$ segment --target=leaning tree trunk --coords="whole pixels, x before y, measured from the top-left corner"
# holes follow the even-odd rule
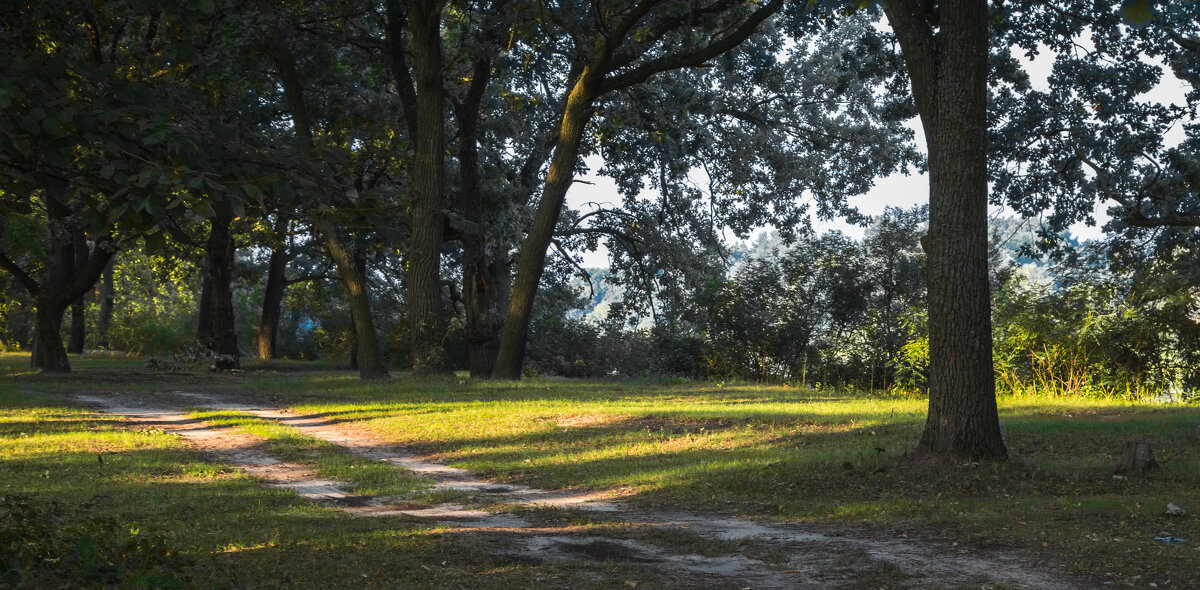
[[[218,370],[228,370],[240,368],[240,351],[238,350],[236,320],[233,302],[234,243],[231,228],[233,217],[232,208],[226,197],[219,197],[213,201],[213,208],[216,214],[211,221],[211,229],[207,245],[208,265],[208,274],[211,280],[212,351],[214,355],[213,367]]]
[[[367,380],[387,378],[388,373],[378,348],[377,336],[371,312],[369,296],[366,289],[363,275],[359,272],[353,256],[337,237],[332,224],[326,221],[318,221],[317,225],[328,251],[338,270],[339,278],[349,304],[354,331],[356,357],[360,379]]]
[[[110,261],[104,272],[101,285],[99,308],[96,329],[96,348],[108,349],[110,345],[109,332],[113,315],[114,297],[114,263]]]
[[[413,199],[411,209],[412,227],[407,255],[406,289],[405,300],[411,343],[410,349],[413,369],[416,374],[439,374],[449,371],[444,355],[443,332],[440,320],[440,285],[441,251],[444,237],[443,196],[445,167],[444,156],[444,115],[441,20],[441,3],[409,0],[407,13],[414,60],[417,123],[411,172]]]
[[[925,239],[930,351],[928,418],[917,449],[918,454],[938,458],[1006,458],[1007,452],[1000,429],[994,387],[988,266],[986,141],[987,137],[988,9],[985,0],[959,0],[938,2],[936,33],[928,15],[915,0],[884,0],[884,8],[901,45],[927,141],[930,179],[930,223]]]
[[[263,303],[256,333],[256,347],[257,357],[264,360],[278,358],[277,341],[283,301],[287,286],[285,274],[290,255],[286,243],[273,249],[269,260],[267,277],[263,295]]]
[[[530,231],[521,246],[507,314],[504,321],[503,333],[494,376],[503,379],[520,379],[529,325],[540,279],[543,272],[547,253],[568,190],[572,182],[582,136],[592,114],[591,108],[600,75],[589,66],[585,68],[569,94],[559,127],[558,137],[540,201]]]
[[[386,378],[388,373],[378,349],[377,338],[363,275],[358,270],[350,253],[341,241],[333,224],[328,218],[322,217],[323,211],[317,211],[314,221],[314,227],[320,235],[338,271],[339,278],[351,309],[351,317],[355,332],[355,350],[358,356],[360,380],[368,380]],[[315,146],[301,81],[296,71],[294,58],[284,49],[278,48],[275,60],[285,93],[285,99],[293,119],[295,133],[303,153],[310,158],[315,158]]]

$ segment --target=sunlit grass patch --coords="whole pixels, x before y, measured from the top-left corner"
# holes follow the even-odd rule
[[[558,580],[572,588],[604,588],[614,567],[515,566],[489,558],[492,542],[442,529],[426,532],[428,527],[404,518],[357,518],[303,499],[291,492],[269,487],[231,466],[212,462],[188,447],[186,439],[154,429],[138,429],[126,421],[76,408],[50,407],[12,408],[0,394],[0,537],[16,543],[0,546],[4,568],[17,563],[9,549],[20,550],[20,570],[4,570],[0,586],[20,588],[83,587],[276,587],[282,583],[295,588],[357,587],[368,583],[386,587],[533,587],[537,578]]]
[[[428,488],[428,482],[409,474],[403,470],[384,462],[369,460],[335,444],[302,434],[292,427],[242,412],[222,411],[198,411],[190,413],[192,417],[203,420],[215,426],[233,427],[243,432],[266,440],[266,451],[283,460],[311,465],[319,476],[349,482],[356,493],[375,495],[410,495]]]
[[[405,376],[380,384],[363,384],[346,372],[301,371],[211,377],[154,385],[158,391],[200,391],[252,399],[314,417],[497,479],[549,488],[588,489],[610,494],[637,509],[689,510],[842,527],[873,527],[894,534],[1026,549],[1065,560],[1078,571],[1147,580],[1169,571],[1175,587],[1200,587],[1200,569],[1193,558],[1200,529],[1193,515],[1200,511],[1200,407],[1048,396],[999,399],[1011,460],[1000,464],[913,465],[904,455],[915,444],[926,416],[924,399],[875,398],[863,393],[742,384],[687,383],[668,386],[636,382],[586,382],[540,379],[519,383],[452,379],[418,380]],[[394,543],[397,568],[426,565],[467,586],[491,583],[534,584],[531,576],[573,575],[555,566],[528,566],[493,560],[450,531],[432,532],[399,519],[367,524],[309,503],[191,453],[176,436],[131,432],[118,420],[64,407],[71,389],[122,391],[111,378],[92,382],[85,371],[69,382],[0,380],[0,441],[6,465],[0,484],[21,483],[21,490],[62,493],[83,503],[98,493],[91,488],[123,490],[99,510],[143,523],[163,523],[185,511],[227,510],[239,516],[189,515],[180,521],[197,531],[197,552],[225,546],[220,558],[263,579],[272,571],[287,571],[312,585],[357,574],[355,558],[374,580],[420,580],[406,573],[385,574],[384,558],[361,557],[359,550],[385,551]],[[319,467],[323,476],[355,483],[368,493],[397,493],[405,484],[391,480],[400,470],[366,461],[286,427],[238,412],[196,413],[197,417],[262,438],[272,454]],[[1148,475],[1115,480],[1108,470],[1129,438],[1150,440],[1164,468]],[[351,561],[310,576],[289,568],[289,562],[342,560]],[[1176,548],[1152,541],[1160,532],[1193,540]],[[476,560],[457,568],[440,566],[442,552]],[[1168,502],[1186,506],[1192,513],[1182,518],[1165,515]],[[14,448],[24,463],[6,461]],[[99,472],[98,453],[112,473]]]
[[[611,490],[638,507],[714,511],[803,522],[898,527],[920,536],[965,538],[1067,555],[1080,571],[1121,564],[1120,571],[1149,572],[1179,550],[1152,541],[1160,532],[1200,539],[1200,529],[1191,518],[1170,520],[1164,512],[1167,501],[1200,507],[1200,440],[1196,432],[1200,407],[1133,402],[1128,400],[1026,395],[999,399],[1001,417],[1013,458],[1006,464],[915,466],[904,458],[917,440],[925,418],[926,400],[894,397],[878,398],[859,392],[701,383],[673,385],[535,380],[520,383],[403,380],[376,386],[337,381],[330,392],[291,383],[297,413],[318,414],[493,478],[544,487]],[[1134,438],[1152,440],[1164,470],[1125,480],[1113,479],[1109,471],[1125,441]],[[1120,542],[1094,540],[1111,520]],[[1199,567],[1187,569],[1186,578],[1200,584]]]

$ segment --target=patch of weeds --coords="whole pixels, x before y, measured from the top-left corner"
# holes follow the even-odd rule
[[[14,494],[0,497],[0,569],[0,581],[13,588],[38,588],[80,586],[121,586],[137,588],[194,588],[190,572],[193,561],[170,546],[165,537],[119,523],[114,518],[83,518],[54,501],[43,501],[30,495]]]

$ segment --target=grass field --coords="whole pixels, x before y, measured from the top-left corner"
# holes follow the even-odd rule
[[[495,479],[546,488],[602,490],[641,510],[678,509],[957,542],[966,547],[1012,547],[1067,563],[1073,571],[1123,587],[1200,588],[1200,407],[1088,399],[1038,398],[1000,399],[1001,415],[1013,459],[999,464],[914,465],[905,458],[924,421],[924,400],[747,384],[602,382],[530,380],[519,383],[475,381],[461,377],[425,382],[401,377],[382,384],[360,384],[350,372],[302,370],[290,364],[234,375],[155,375],[139,369],[138,361],[82,359],[71,377],[54,379],[25,370],[26,356],[0,356],[0,527],[0,551],[23,556],[22,565],[45,580],[77,578],[180,587],[320,587],[360,580],[383,587],[613,587],[647,573],[611,561],[582,568],[488,560],[487,535],[465,536],[403,518],[355,519],[266,486],[228,466],[206,460],[178,438],[84,412],[68,400],[73,392],[127,392],[151,399],[160,392],[191,391],[227,394],[312,414]],[[352,482],[370,493],[419,493],[420,484],[394,468],[368,464],[327,445],[251,418],[196,414],[264,439],[276,455],[309,462],[324,475]],[[1164,468],[1144,476],[1115,479],[1109,471],[1125,440],[1151,440]],[[1196,510],[1182,517],[1165,514],[1168,502]],[[1183,546],[1154,542],[1160,535],[1189,538]]]

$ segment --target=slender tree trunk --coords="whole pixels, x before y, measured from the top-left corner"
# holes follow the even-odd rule
[[[926,253],[930,346],[928,419],[917,449],[918,454],[940,458],[1004,458],[1008,455],[999,426],[994,386],[988,270],[986,140],[987,121],[988,9],[985,0],[940,1],[936,7],[936,35],[929,14],[914,0],[884,0],[885,11],[900,41],[927,140],[930,176],[930,228],[922,243]]]
[[[208,263],[206,259],[206,265],[202,279],[197,312],[197,325],[196,336],[198,343],[211,349],[213,338],[212,297],[213,283],[207,267]]]
[[[226,197],[219,197],[213,201],[213,208],[216,214],[211,221],[211,229],[207,245],[208,263],[208,271],[211,283],[212,349],[214,356],[214,367],[218,370],[228,370],[240,368],[240,352],[238,348],[236,322],[232,288],[234,265],[234,242],[230,227],[233,220],[233,211]]]
[[[370,303],[364,280],[352,255],[336,236],[331,223],[318,221],[318,226],[330,255],[338,269],[340,279],[349,304],[354,332],[357,367],[362,380],[382,379],[389,376],[378,349],[377,338],[370,307]]]
[[[459,144],[458,153],[460,176],[458,199],[458,209],[476,228],[472,231],[466,231],[462,237],[462,298],[465,310],[464,333],[468,351],[468,363],[471,376],[477,378],[488,378],[492,376],[498,355],[509,281],[508,265],[502,260],[490,258],[487,251],[487,235],[478,149],[478,127],[483,98],[491,76],[491,59],[485,55],[475,59],[470,87],[463,101],[456,105],[456,116],[459,126]]]
[[[464,238],[463,277],[463,299],[465,310],[465,337],[468,348],[468,360],[471,377],[488,378],[494,374],[500,348],[500,334],[503,327],[503,311],[508,302],[509,273],[507,264],[500,260],[489,260],[479,240],[471,244]]]
[[[370,309],[370,303],[363,276],[359,271],[351,254],[341,241],[334,225],[328,218],[321,217],[322,212],[318,212],[314,224],[338,270],[339,276],[351,310],[351,317],[355,332],[355,350],[358,356],[358,369],[361,380],[388,378],[388,372],[379,353],[376,333]],[[290,113],[293,117],[295,133],[303,153],[310,158],[315,157],[311,123],[303,93],[303,85],[295,68],[294,58],[283,49],[279,49],[275,58]]]
[[[438,374],[449,371],[445,361],[440,313],[440,285],[441,251],[444,239],[443,198],[445,166],[444,157],[444,107],[442,70],[441,1],[409,0],[407,14],[412,43],[417,118],[414,156],[410,173],[413,189],[412,218],[406,278],[406,307],[410,329],[412,365],[416,374]]]
[[[277,339],[283,301],[287,286],[285,274],[290,255],[287,245],[282,244],[273,249],[269,260],[267,278],[264,288],[262,308],[256,333],[256,346],[257,358],[265,360],[278,358]],[[286,219],[282,219],[276,224],[277,234],[286,231]]]
[[[85,312],[87,297],[86,293],[71,304],[71,317],[70,332],[67,351],[72,354],[82,354],[84,350],[86,337]],[[73,231],[74,264],[73,268],[83,268],[86,264],[88,249],[86,238],[82,230]]]
[[[109,334],[113,313],[115,288],[114,287],[114,272],[115,261],[110,261],[105,270],[103,275],[100,294],[99,314],[97,320],[97,338],[96,347],[103,349],[108,349],[110,345]]]
[[[85,348],[86,332],[85,304],[86,294],[83,298],[72,303],[70,307],[71,311],[71,317],[70,328],[67,351],[71,354],[82,354]]]
[[[358,360],[359,356],[358,339],[355,324],[354,310],[351,307],[351,325],[350,336],[351,340],[349,358],[349,368],[352,370],[359,370],[359,364]]]
[[[360,370],[359,357],[361,352],[358,343],[358,325],[363,322],[361,315],[357,316],[356,315],[355,307],[351,305],[351,333],[350,368],[354,370]],[[355,272],[361,279],[363,283],[363,291],[367,292],[365,283],[367,274],[366,267],[365,244],[359,239],[353,255]],[[366,316],[366,321],[371,321],[370,316]],[[377,349],[374,354],[379,355]]]
[[[590,66],[585,68],[569,94],[560,124],[558,136],[542,195],[529,233],[522,243],[508,309],[504,322],[503,332],[494,377],[506,379],[520,379],[521,375],[529,324],[548,249],[568,190],[571,184],[583,133],[592,115],[592,102],[595,96],[599,76]]]

